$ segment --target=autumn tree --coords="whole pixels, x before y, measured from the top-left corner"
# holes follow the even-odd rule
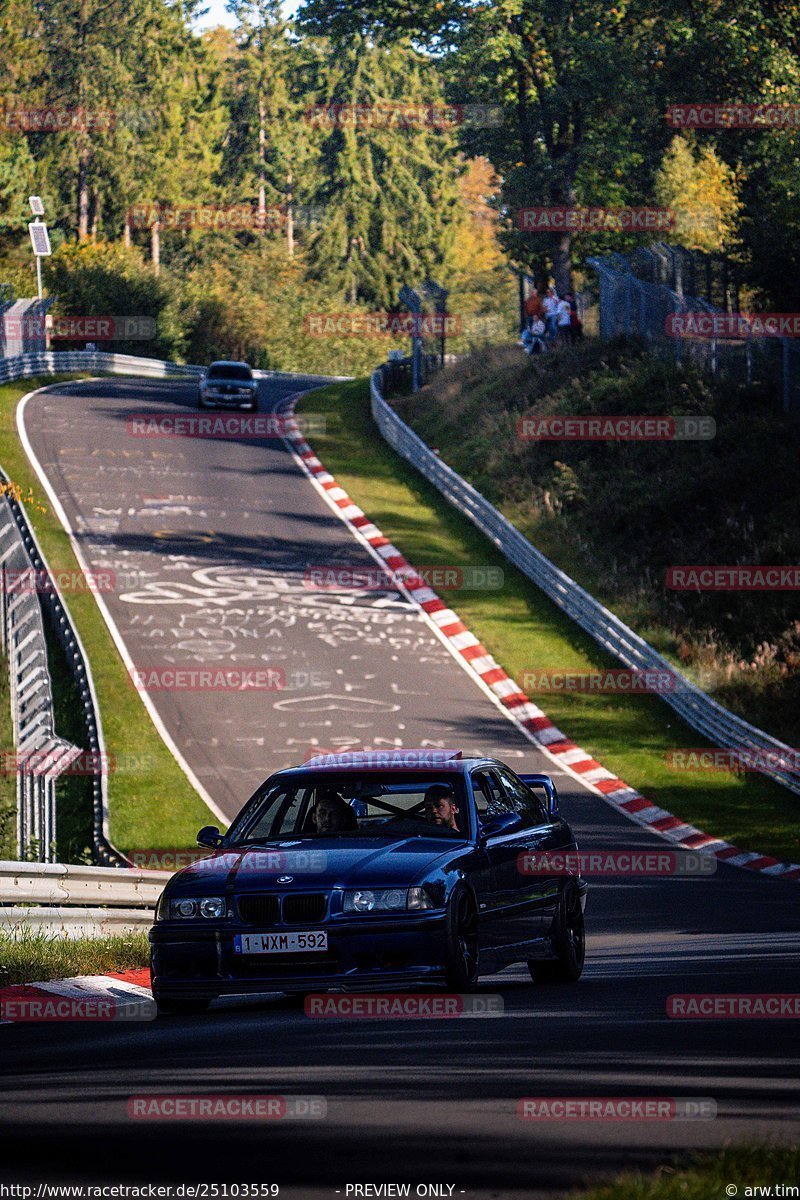
[[[735,232],[741,206],[734,172],[717,154],[712,145],[698,146],[694,137],[674,136],[655,180],[655,193],[657,202],[675,214],[675,224],[670,236],[674,240],[688,247],[708,252],[720,252],[729,244]]]

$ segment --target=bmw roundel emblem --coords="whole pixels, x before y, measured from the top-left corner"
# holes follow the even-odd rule
[[[283,875],[278,877],[278,883],[283,884],[287,884],[292,882],[294,877],[290,875]]]

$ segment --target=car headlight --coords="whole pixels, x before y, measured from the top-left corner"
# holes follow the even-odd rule
[[[418,911],[432,909],[436,906],[422,887],[408,888],[362,889],[344,892],[343,911],[347,913],[395,912],[414,910]]]
[[[169,915],[171,919],[195,919],[199,917],[209,919],[218,919],[226,916],[227,909],[225,897],[203,897],[195,899],[185,898],[171,900],[169,904]]]

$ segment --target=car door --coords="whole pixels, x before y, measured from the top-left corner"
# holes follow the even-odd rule
[[[521,941],[544,937],[549,930],[557,905],[563,879],[547,866],[555,838],[561,839],[561,824],[550,817],[544,801],[508,768],[498,763],[495,772],[509,811],[516,812],[522,819],[522,827],[503,851],[508,854],[512,847],[517,856],[512,869],[503,876],[508,890],[503,894],[510,929],[515,939]]]
[[[489,818],[503,811],[502,794],[498,780],[484,767],[471,772],[470,783],[475,806],[480,851],[486,865],[483,875],[483,886],[478,898],[482,954],[495,957],[504,944],[507,934],[504,924],[505,907],[502,884],[496,865],[497,854],[491,851],[489,841],[483,842],[480,837],[481,827]]]
[[[519,862],[529,843],[528,830],[532,823],[528,815],[519,811],[502,786],[496,769],[486,769],[485,774],[493,796],[486,816],[490,817],[512,812],[521,818],[519,829],[489,837],[484,845],[491,865],[493,883],[493,911],[496,943],[507,961],[513,960],[514,954],[509,955],[509,948],[531,937],[527,909],[520,884]]]

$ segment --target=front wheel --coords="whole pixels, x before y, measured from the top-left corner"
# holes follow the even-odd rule
[[[528,960],[528,966],[534,982],[576,982],[581,976],[585,958],[585,927],[580,895],[577,886],[570,883],[562,893],[551,931],[552,945],[557,959],[548,961]]]
[[[477,913],[474,902],[466,890],[459,886],[453,893],[448,905],[447,916],[445,968],[447,985],[450,990],[461,993],[474,991],[478,983],[479,943]]]

